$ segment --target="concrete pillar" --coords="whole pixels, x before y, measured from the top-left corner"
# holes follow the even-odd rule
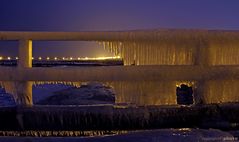
[[[31,68],[32,66],[32,41],[30,40],[21,40],[19,41],[18,54],[19,58],[18,63],[18,68]]]
[[[19,41],[18,54],[19,58],[18,63],[18,67],[17,67],[19,72],[21,72],[21,69],[26,68],[31,68],[32,66],[32,41],[27,39],[24,39]],[[32,99],[32,82],[30,81],[17,81],[16,84],[16,90],[17,96],[16,103],[20,105],[31,105],[33,104]]]

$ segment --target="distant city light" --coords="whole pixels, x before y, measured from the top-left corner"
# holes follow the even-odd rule
[[[90,57],[79,57],[75,58],[71,57],[59,57],[61,58],[55,57],[46,57],[46,60],[51,60],[49,59],[56,60],[62,60],[60,59],[65,60],[100,60],[115,59],[121,59],[121,57],[119,56],[114,56],[112,57],[92,57],[94,58]],[[13,58],[9,56],[5,58],[1,56],[0,55],[0,60],[4,60],[5,59],[10,60]],[[19,57],[13,57],[14,59],[19,60]],[[39,57],[36,59],[41,60],[42,60],[42,57]],[[34,60],[34,57],[32,57],[32,60]]]
[[[112,57],[100,57],[92,58],[86,57],[82,59],[84,60],[101,60],[114,59],[120,59],[122,57],[118,56],[114,56]]]

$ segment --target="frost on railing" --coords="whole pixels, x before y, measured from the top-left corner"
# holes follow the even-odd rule
[[[214,32],[208,33],[204,31],[189,34],[186,32],[178,32],[174,31],[170,34],[167,30],[162,32],[162,34],[153,31],[150,36],[146,33],[140,33],[144,40],[138,40],[136,34],[126,35],[131,39],[127,40],[127,39],[116,41],[102,41],[98,44],[110,52],[114,53],[117,56],[121,56],[124,61],[124,65],[197,65],[199,64],[203,66],[226,65],[239,65],[239,36],[232,33]],[[126,81],[124,82],[115,82],[111,83],[119,94],[117,99],[118,101],[137,102],[137,104],[175,104],[175,86],[181,82],[176,82],[178,83],[168,81],[159,83],[160,82],[153,82],[149,81],[139,82]],[[203,90],[204,95],[202,96],[204,103],[213,103],[239,101],[239,98],[237,94],[239,91],[239,81],[235,80],[225,80],[217,81],[209,80],[205,82]],[[195,90],[197,89],[196,84],[192,84]],[[195,91],[194,95],[197,95]],[[148,99],[142,99],[144,97]],[[186,73],[182,75],[188,74]]]
[[[182,83],[187,84],[188,82],[172,81],[165,81],[167,82],[159,81],[110,81],[108,82],[100,82],[108,86],[112,87],[115,92],[116,96],[116,103],[122,103],[140,105],[169,105],[176,104],[176,85]],[[205,103],[210,103],[233,102],[239,102],[239,96],[237,95],[239,90],[238,88],[239,84],[239,80],[224,80],[220,81],[216,80],[210,80],[204,83],[204,93],[201,97]],[[51,82],[53,81],[44,82],[33,82],[33,85],[46,84],[61,84],[70,85],[76,87],[80,87],[81,84],[84,84],[88,82],[81,82],[57,81]],[[15,96],[16,92],[14,85],[14,82],[8,82],[4,81],[6,82],[1,82],[1,86],[5,88],[7,92],[14,95],[15,100],[17,100],[18,96]],[[190,82],[189,85],[193,85],[194,89],[197,89],[197,84]],[[197,98],[196,93],[194,91],[194,97]]]
[[[141,32],[132,32],[126,33],[122,36],[125,36],[124,40],[111,40],[99,41],[98,43],[102,46],[107,50],[113,53],[117,56],[121,56],[124,60],[124,65],[190,65],[197,64],[197,56],[205,56],[208,65],[239,65],[239,36],[235,34],[231,33],[198,31],[191,32],[185,31],[180,31],[155,30],[157,31]],[[200,48],[205,50],[200,53]]]
[[[182,45],[181,47],[174,45],[168,45],[163,43],[153,42],[127,42],[123,41],[125,42],[104,42],[100,43],[104,48],[105,49],[113,53],[117,56],[121,56],[123,58],[125,66],[126,65],[192,65],[194,61],[193,60],[193,46],[189,47],[184,46]]]
[[[204,98],[206,103],[213,103],[230,102],[239,102],[239,94],[238,96],[239,88],[239,80],[219,80],[221,81],[215,80],[208,80],[206,83],[205,81],[204,88],[205,86],[204,91],[203,98]]]
[[[159,42],[111,42],[105,42],[99,43],[107,50],[113,53],[117,56],[121,56],[124,60],[124,65],[159,65],[193,65],[195,62],[195,57],[198,56],[197,48],[207,48],[208,64],[213,65],[239,65],[239,55],[238,57],[239,49],[239,43],[230,44],[226,44],[210,43],[210,45],[205,45],[205,47],[197,47],[203,45],[196,44],[190,43],[192,44],[185,44],[177,45],[177,43],[173,44],[167,44]]]
[[[173,81],[169,82],[155,81],[118,81],[116,82],[106,82],[107,85],[112,86],[116,93],[116,103],[124,103],[140,105],[169,105],[176,104],[176,95],[175,82]]]
[[[45,37],[42,32],[38,38],[38,33],[35,34],[33,39],[48,40],[47,37],[56,40],[74,40],[97,41],[101,47],[102,47],[118,56],[122,57],[125,65],[178,65],[196,65],[205,69],[210,66],[223,65],[239,65],[239,32],[227,31],[187,30],[151,30],[147,31],[112,32],[105,32],[72,33],[62,33],[58,36],[59,33],[47,33]],[[150,80],[143,80],[149,76],[142,77],[138,82],[130,79],[122,81],[114,73],[113,76],[114,81],[104,82],[103,83],[111,85],[115,90],[117,95],[116,100],[118,103],[125,102],[140,104],[176,104],[176,86],[181,82],[177,80],[167,80],[163,81],[159,79],[154,81]],[[212,103],[238,101],[239,83],[238,79],[233,79],[233,78],[221,80],[215,80],[215,76],[214,80],[208,79],[203,80],[199,83],[195,79],[194,89],[200,88],[205,103]],[[82,73],[82,76],[87,76],[83,79],[95,77],[96,79],[106,71],[98,70],[90,74],[89,74],[88,70]],[[10,92],[14,92],[14,83],[4,82],[6,83],[2,83]],[[67,80],[62,83],[68,83],[79,87],[81,83],[75,82],[68,82]],[[117,69],[117,74],[124,76],[129,75],[128,71],[124,73]],[[56,72],[51,72],[52,74],[48,73],[45,74],[44,79],[53,74],[57,74]],[[178,74],[181,76],[185,76],[191,73],[184,72],[186,73]],[[170,73],[177,72],[177,70],[169,69]],[[70,79],[75,74],[66,74]],[[223,72],[222,76],[227,76],[227,72]],[[215,75],[208,71],[209,76],[213,76]],[[37,81],[32,83],[34,84],[43,83]],[[154,74],[154,72],[150,72],[151,78]],[[109,69],[107,73],[112,74]],[[145,75],[149,72],[143,71]],[[189,80],[182,80],[182,84],[184,82]],[[170,76],[162,76],[166,78]],[[138,70],[134,70],[136,73]],[[193,70],[198,73],[200,72]]]

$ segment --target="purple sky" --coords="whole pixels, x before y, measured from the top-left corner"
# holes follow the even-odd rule
[[[216,29],[239,30],[239,0],[0,0],[0,31],[82,31],[121,30],[144,29],[169,28],[186,28],[209,29]],[[33,52],[34,56],[82,56],[98,56],[111,55],[92,43],[82,42],[33,42],[34,50]],[[0,55],[5,56],[16,56],[17,46],[16,42],[7,42],[0,41]]]

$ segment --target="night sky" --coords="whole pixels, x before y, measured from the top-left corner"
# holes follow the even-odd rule
[[[0,0],[0,31],[101,31],[146,29],[169,28],[185,28],[208,29],[216,29],[239,30],[239,0]],[[33,56],[56,56],[60,57],[65,56],[81,57],[110,56],[110,54],[100,48],[97,48],[96,44],[87,42],[33,42]],[[12,42],[0,41],[0,56],[17,56],[17,42]]]

